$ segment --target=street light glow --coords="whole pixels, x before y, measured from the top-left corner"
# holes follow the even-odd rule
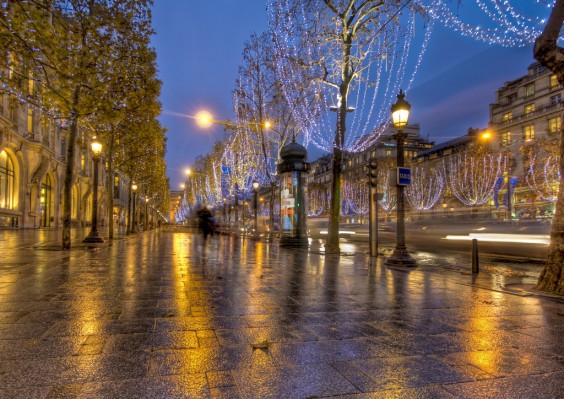
[[[491,132],[487,131],[483,133],[482,132],[481,138],[485,140],[487,140],[491,139],[492,135]]]
[[[207,111],[203,110],[198,112],[195,117],[196,121],[198,125],[199,126],[203,128],[207,128],[211,126],[213,123],[213,118],[212,114]]]

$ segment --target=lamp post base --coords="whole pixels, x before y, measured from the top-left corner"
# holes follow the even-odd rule
[[[83,240],[83,242],[88,243],[102,243],[105,241],[104,240],[101,236],[97,230],[91,230],[89,234]]]
[[[392,255],[385,260],[385,266],[400,267],[416,267],[417,265],[416,260],[411,256],[406,248],[395,248],[395,249]]]

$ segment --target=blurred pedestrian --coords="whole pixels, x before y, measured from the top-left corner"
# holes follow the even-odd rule
[[[200,228],[203,234],[205,240],[209,234],[213,234],[214,230],[214,220],[211,211],[205,206],[198,211],[199,222]]]

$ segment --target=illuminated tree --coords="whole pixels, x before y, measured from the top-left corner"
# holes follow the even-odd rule
[[[360,215],[364,215],[368,213],[369,209],[369,188],[367,182],[360,179],[356,179],[352,180],[347,180],[343,183],[342,196],[348,202],[351,210],[355,213]]]
[[[308,216],[312,216],[317,217],[326,212],[328,201],[328,186],[324,184],[318,183],[313,183],[308,185],[307,196],[307,212]]]
[[[276,199],[275,192],[277,165],[280,161],[280,151],[290,140],[299,134],[299,125],[293,120],[292,111],[281,92],[274,62],[274,49],[270,33],[264,33],[260,36],[253,34],[245,45],[243,53],[243,63],[240,67],[234,95],[234,104],[237,130],[248,136],[248,142],[254,146],[261,159],[254,177],[263,185],[269,186],[271,191],[269,206],[270,226],[274,225],[274,206]],[[305,92],[301,99],[302,103],[306,97]],[[273,235],[273,228],[268,231]]]
[[[523,148],[525,160],[525,179],[530,188],[541,198],[546,201],[555,202],[558,194],[558,183],[560,180],[559,168],[558,137],[549,139],[537,139],[534,145],[528,145]]]
[[[333,153],[329,231],[325,247],[327,253],[339,253],[339,213],[342,207],[341,194],[341,183],[343,151],[357,152],[374,144],[389,120],[389,111],[392,99],[402,84],[404,89],[408,88],[412,75],[406,74],[407,60],[413,40],[415,15],[422,9],[409,2],[373,0],[273,0],[271,8],[271,26],[277,46],[277,62],[282,88],[290,104],[303,90],[303,73],[309,74],[311,83],[319,93],[317,97],[317,109],[322,118],[313,118],[297,106],[294,110],[296,119],[310,124],[303,129],[306,134],[306,143],[311,141],[320,148]],[[327,135],[330,130],[329,112],[332,108],[337,114],[333,135]],[[352,111],[351,102],[356,102],[356,110],[353,118],[347,122],[348,112]],[[421,49],[425,49],[428,38],[426,34]],[[353,134],[345,135],[348,128]],[[372,126],[383,126],[373,130]],[[404,12],[410,18],[403,18]],[[419,64],[415,62],[414,71]],[[294,67],[301,64],[301,68]]]
[[[551,234],[551,239],[545,268],[542,273],[537,284],[538,289],[564,295],[564,180],[560,178],[559,188]],[[564,49],[557,44],[564,21],[564,0],[556,0],[543,33],[537,39],[534,48],[534,57],[543,65],[556,74],[560,84],[564,86]],[[559,177],[564,176],[564,124],[560,133],[559,158]]]
[[[392,186],[390,180],[390,169],[389,168],[381,170],[379,165],[378,172],[378,178],[377,193],[381,194],[382,198],[378,201],[383,210],[388,214],[396,208],[397,204],[397,194],[396,185]]]
[[[447,159],[443,161],[443,174],[450,191],[459,201],[468,206],[478,206],[483,204],[489,200],[492,196],[496,182],[505,167],[505,158],[503,154],[493,154],[480,147],[451,155]]]
[[[408,200],[411,206],[412,207],[418,210],[429,210],[435,205],[443,193],[445,186],[444,178],[441,173],[431,166],[417,166],[411,168],[412,172],[411,185],[408,186],[406,191]]]

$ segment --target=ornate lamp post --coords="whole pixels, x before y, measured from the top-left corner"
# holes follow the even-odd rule
[[[133,233],[137,232],[136,211],[136,192],[138,187],[134,182],[132,185],[133,197],[133,201],[132,220],[132,225],[131,232]]]
[[[404,186],[399,184],[400,182],[396,180],[397,192],[397,239],[396,246],[392,255],[384,262],[388,266],[395,266],[412,267],[416,266],[416,261],[410,256],[405,243],[405,207]],[[396,153],[397,167],[400,168],[404,166],[404,142],[407,136],[403,131],[404,127],[407,125],[411,106],[404,98],[405,96],[402,89],[397,96],[398,100],[391,108],[392,114],[392,121],[398,132],[392,136],[396,141]]]
[[[91,148],[93,156],[94,170],[93,192],[92,211],[92,224],[90,232],[86,238],[84,238],[83,242],[95,243],[99,243],[104,242],[98,231],[98,175],[99,163],[100,155],[102,151],[102,144],[95,139],[91,142]]]
[[[253,198],[254,218],[254,233],[258,238],[258,196],[259,182],[254,180],[252,184],[253,188],[253,192],[254,194]]]

